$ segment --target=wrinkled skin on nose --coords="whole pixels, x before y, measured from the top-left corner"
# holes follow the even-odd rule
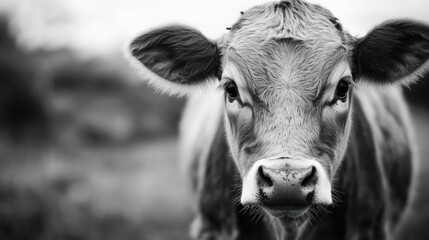
[[[317,171],[315,167],[311,166],[294,166],[285,162],[285,168],[273,168],[261,165],[258,170],[257,181],[262,204],[265,205],[282,205],[286,204],[297,205],[306,205],[311,204],[314,196],[315,186],[317,182]]]

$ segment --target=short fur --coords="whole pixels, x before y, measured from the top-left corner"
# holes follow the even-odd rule
[[[342,165],[335,177],[336,195],[338,199],[333,206],[315,211],[311,225],[307,223],[299,232],[301,239],[390,239],[409,201],[409,194],[412,181],[414,154],[412,132],[408,110],[402,96],[400,89],[391,88],[381,92],[363,85],[358,87],[354,101],[353,124],[351,135]],[[213,192],[226,191],[223,185],[210,185],[210,187],[202,187],[196,195],[207,196],[216,204],[225,204],[222,208],[214,208],[207,203],[198,206],[204,210],[198,212],[211,212],[217,216],[216,221],[227,225],[206,225],[197,218],[192,230],[196,239],[210,239],[201,236],[219,236],[218,229],[222,229],[223,234],[227,230],[234,234],[212,239],[235,239],[237,233],[247,236],[248,229],[240,229],[238,223],[235,229],[231,230],[228,224],[244,214],[229,210],[234,199],[214,198]],[[224,165],[223,161],[232,161],[226,155],[223,159],[193,157],[207,171],[219,171],[219,173],[199,179],[200,184],[207,184],[207,179],[213,183],[228,182],[238,177],[236,172],[227,177],[222,173],[226,171],[217,167]],[[191,112],[200,112],[202,108],[220,109],[223,100],[221,96],[214,96],[210,99],[201,99],[201,95],[197,95],[190,100],[200,102],[199,107],[193,107]],[[280,223],[275,220],[268,220],[265,224],[266,228],[270,229],[273,239],[296,239],[297,236],[283,231]],[[192,119],[188,118],[189,122],[183,125],[192,126]],[[219,145],[211,145],[211,149],[220,149]],[[227,139],[221,138],[220,144],[225,144]],[[203,162],[213,162],[213,166],[208,165]],[[182,131],[191,131],[186,126]],[[259,239],[270,239],[263,235]],[[215,114],[223,115],[222,110]],[[219,140],[219,135],[212,136]],[[243,208],[238,204],[236,208]]]

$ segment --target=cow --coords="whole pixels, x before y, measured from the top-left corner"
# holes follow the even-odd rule
[[[127,49],[128,59],[139,71],[140,76],[158,91],[172,95],[189,97],[180,127],[180,157],[188,166],[191,185],[195,193],[196,216],[191,226],[192,239],[237,239],[244,236],[249,229],[242,228],[246,216],[263,220],[267,233],[274,239],[391,239],[412,198],[416,153],[409,111],[403,97],[401,88],[417,81],[429,68],[429,26],[422,22],[408,19],[386,21],[375,27],[363,37],[355,37],[344,30],[339,20],[326,8],[300,0],[286,0],[262,4],[244,11],[224,35],[214,42],[193,28],[181,25],[170,25],[149,31],[132,40]]]

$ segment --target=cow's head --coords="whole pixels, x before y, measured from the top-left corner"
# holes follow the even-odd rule
[[[217,82],[224,93],[225,127],[230,151],[243,180],[241,203],[260,206],[273,217],[299,218],[313,206],[332,204],[332,180],[344,156],[350,132],[354,85],[362,81],[376,85],[392,84],[403,85],[415,80],[428,67],[429,49],[429,27],[424,24],[408,20],[386,22],[376,27],[363,38],[354,38],[344,31],[336,18],[324,8],[297,0],[290,0],[257,6],[246,11],[224,36],[217,41],[210,41],[199,32],[190,28],[181,26],[170,26],[151,31],[135,39],[131,44],[129,50],[143,72],[143,77],[159,90],[174,94],[186,94],[211,82]]]

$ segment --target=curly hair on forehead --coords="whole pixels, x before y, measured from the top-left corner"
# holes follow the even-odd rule
[[[241,15],[237,22],[232,25],[229,38],[231,44],[235,39],[243,39],[244,36],[247,39],[257,38],[254,40],[261,40],[260,37],[264,37],[268,39],[273,38],[291,38],[308,41],[314,41],[321,38],[330,41],[338,41],[344,44],[342,35],[347,34],[342,29],[342,27],[337,18],[328,10],[318,5],[311,5],[299,0],[292,1],[272,2],[262,5],[256,6],[248,10]]]

